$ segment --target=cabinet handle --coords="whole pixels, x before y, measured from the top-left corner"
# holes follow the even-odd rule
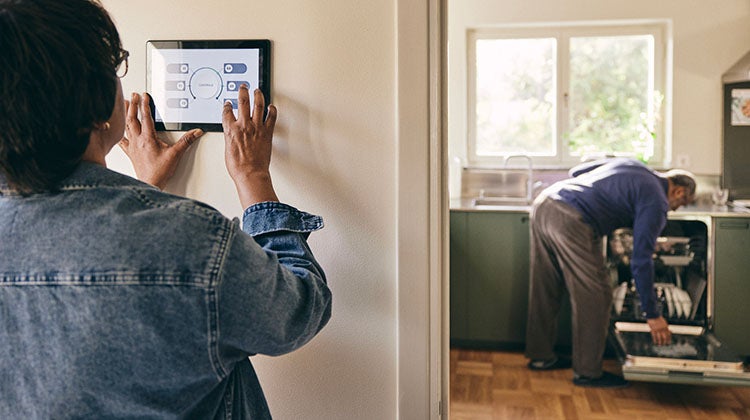
[[[750,228],[750,222],[742,222],[724,221],[720,221],[719,224],[719,228],[724,229],[742,230],[746,230]]]
[[[522,216],[521,219],[521,223],[527,223],[529,221],[529,217],[527,216]]]

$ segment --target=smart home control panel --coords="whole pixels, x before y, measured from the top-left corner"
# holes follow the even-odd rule
[[[198,128],[208,131],[223,131],[221,127],[223,104],[228,101],[232,103],[236,114],[239,87],[244,84],[249,86],[251,106],[253,101],[252,91],[258,87],[264,94],[266,103],[270,103],[270,40],[162,41],[147,41],[147,79],[146,88],[153,100],[152,113],[158,130],[181,131]]]

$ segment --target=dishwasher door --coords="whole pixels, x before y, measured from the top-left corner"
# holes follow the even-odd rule
[[[623,375],[627,380],[677,383],[701,385],[717,385],[750,386],[750,374],[742,359],[721,343],[713,334],[698,326],[670,325],[672,335],[672,344],[664,346],[653,345],[648,324],[640,322],[613,322],[609,336],[622,364]]]

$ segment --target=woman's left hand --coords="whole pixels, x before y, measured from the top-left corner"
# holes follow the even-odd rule
[[[133,93],[130,101],[125,101],[126,117],[125,137],[118,143],[132,162],[138,179],[142,181],[163,189],[174,174],[178,164],[183,155],[195,141],[205,133],[199,129],[194,129],[187,132],[175,143],[170,145],[157,137],[153,119],[150,112],[148,95],[144,94],[142,98],[138,93]]]

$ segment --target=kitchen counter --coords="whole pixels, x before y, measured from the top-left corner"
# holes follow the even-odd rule
[[[532,206],[521,201],[510,201],[503,203],[488,205],[473,205],[473,199],[465,198],[459,199],[450,199],[450,211],[479,212],[502,212],[506,213],[529,212]],[[750,218],[750,209],[739,206],[732,206],[731,203],[727,206],[718,206],[710,204],[694,204],[682,207],[674,212],[670,212],[670,214],[689,216],[693,215],[698,216],[725,217],[742,217]]]
[[[522,201],[510,201],[500,204],[501,203],[490,205],[474,205],[474,200],[469,198],[463,198],[459,199],[450,199],[450,210],[473,212],[524,212],[528,213],[531,209],[531,205]]]
[[[679,208],[676,212],[670,212],[670,214],[703,216],[720,217],[745,217],[750,218],[750,209],[740,206],[732,206],[731,204],[726,206],[718,206],[710,204],[700,204],[696,205],[690,205]]]

